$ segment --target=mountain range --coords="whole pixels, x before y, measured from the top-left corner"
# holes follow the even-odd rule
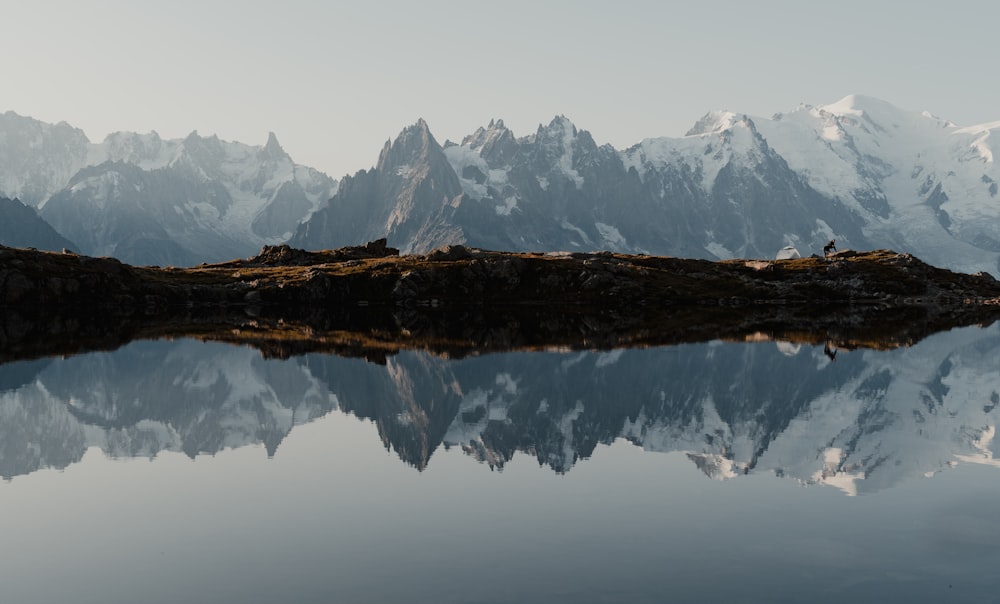
[[[871,97],[852,95],[829,105],[806,106],[765,118],[723,111],[707,113],[683,138],[648,138],[622,151],[598,142],[561,115],[528,136],[518,136],[497,119],[457,142],[438,142],[422,119],[386,142],[374,167],[343,178],[339,185],[325,175],[293,163],[272,135],[262,148],[192,135],[183,140],[163,141],[155,134],[115,133],[96,146],[68,124],[49,125],[9,113],[0,116],[0,194],[21,199],[87,254],[112,255],[133,263],[185,264],[246,256],[260,244],[282,241],[307,249],[333,248],[386,237],[389,245],[407,252],[425,252],[448,243],[511,251],[604,250],[713,259],[736,257],[770,258],[789,245],[804,255],[818,252],[832,238],[842,250],[888,248],[913,254],[932,264],[966,272],[1000,271],[1000,172],[993,161],[992,136],[1000,122],[964,128],[932,115],[905,110]]]
[[[890,248],[915,254],[933,264],[969,272],[997,271],[1000,254],[1000,173],[993,161],[991,136],[1000,123],[963,128],[925,113],[909,112],[868,96],[850,96],[826,106],[803,105],[788,113],[762,118],[727,112],[708,113],[682,138],[649,138],[623,151],[597,144],[589,133],[560,116],[528,136],[517,137],[499,119],[456,143],[437,144],[426,122],[419,121],[384,146],[375,168],[344,178],[336,196],[299,227],[289,243],[298,247],[339,246],[355,239],[383,236],[405,252],[422,252],[449,242],[507,250],[609,250],[623,252],[719,259],[734,257],[770,258],[787,245],[805,255],[818,252],[831,239],[856,249]]]
[[[8,112],[0,115],[0,195],[15,199],[38,210],[38,214],[62,235],[77,243],[79,253],[96,256],[112,256],[133,264],[189,265],[248,256],[259,250],[262,245],[278,243],[289,237],[297,225],[336,191],[336,181],[314,169],[295,164],[271,133],[263,146],[252,146],[191,133],[185,139],[165,140],[156,133],[113,132],[100,143],[91,143],[82,131],[63,123],[53,125]],[[33,247],[56,249],[39,240]]]

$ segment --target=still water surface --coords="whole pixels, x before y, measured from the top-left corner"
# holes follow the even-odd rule
[[[0,601],[7,603],[330,602],[1000,602],[1000,463],[995,435],[1000,398],[1000,330],[995,327],[939,333],[912,347],[890,351],[839,350],[834,361],[819,348],[780,343],[709,343],[643,350],[495,354],[451,360],[420,352],[401,352],[382,365],[324,354],[265,361],[256,350],[187,340],[134,342],[117,351],[0,365]]]

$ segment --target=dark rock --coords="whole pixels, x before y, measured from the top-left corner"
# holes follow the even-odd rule
[[[303,250],[293,248],[285,244],[272,246],[264,245],[257,256],[246,260],[250,265],[297,265],[302,263],[311,261],[312,254]]]
[[[381,238],[376,240],[368,242],[364,247],[365,251],[373,255],[373,257],[381,257],[391,255],[398,255],[398,250],[391,254],[387,245],[387,238]]]
[[[7,275],[3,283],[3,296],[2,298],[7,305],[13,305],[19,303],[23,297],[34,289],[34,284],[20,272],[12,272]]]
[[[473,256],[472,252],[463,245],[447,245],[431,251],[424,257],[430,261],[447,261],[468,259]]]

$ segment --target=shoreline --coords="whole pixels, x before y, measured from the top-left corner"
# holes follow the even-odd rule
[[[863,253],[844,251],[827,258],[710,261],[607,253],[504,253],[452,246],[423,255],[401,256],[383,240],[356,247],[310,252],[282,246],[265,247],[257,257],[189,268],[132,267],[113,259],[0,247],[0,361],[117,347],[133,339],[189,337],[253,346],[267,356],[281,357],[323,351],[379,361],[402,350],[419,349],[454,356],[514,350],[597,349],[670,345],[717,339],[740,341],[767,339],[851,348],[888,348],[909,345],[934,332],[969,325],[986,325],[1000,318],[1000,283],[987,274],[967,275],[933,267],[909,255],[883,250]]]

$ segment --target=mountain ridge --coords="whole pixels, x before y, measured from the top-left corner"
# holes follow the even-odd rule
[[[918,256],[933,264],[967,272],[1000,272],[1000,172],[993,161],[992,136],[1000,122],[963,127],[924,112],[907,111],[873,97],[852,94],[828,105],[804,105],[766,118],[728,111],[707,112],[683,137],[650,137],[621,150],[597,141],[563,115],[519,138],[498,118],[456,142],[438,143],[422,118],[385,143],[374,166],[347,177],[342,188],[312,169],[292,164],[272,132],[263,146],[253,148],[197,134],[167,142],[155,134],[115,133],[89,148],[84,134],[67,125],[48,125],[8,113],[1,115],[11,141],[58,135],[57,142],[39,147],[61,149],[63,155],[28,172],[24,161],[0,163],[0,194],[32,193],[23,199],[72,240],[89,241],[92,225],[118,222],[116,214],[131,213],[129,224],[142,225],[132,244],[125,239],[82,244],[84,253],[122,255],[117,246],[151,249],[149,258],[124,257],[131,262],[186,264],[248,256],[261,245],[288,242],[297,247],[326,250],[384,237],[405,253],[424,253],[446,244],[515,251],[608,251],[711,259],[770,258],[786,246],[817,253],[830,239],[857,249],[893,249]],[[75,191],[52,184],[80,166],[100,161],[135,163],[145,172],[168,170],[157,182],[172,180],[177,199],[149,193],[149,178],[130,180],[124,190],[148,187],[139,195],[103,191],[100,176]],[[87,220],[66,217],[66,208],[113,195],[87,210]],[[252,155],[258,168],[235,169]],[[38,198],[45,190],[57,203]],[[0,160],[13,154],[0,148]]]
[[[336,181],[315,169],[295,164],[271,131],[264,145],[254,146],[221,140],[215,135],[204,137],[193,131],[182,139],[162,139],[158,133],[112,132],[99,143],[91,143],[83,132],[64,124],[54,126],[9,112],[0,115],[0,194],[19,196],[24,204],[37,208],[42,218],[63,235],[80,244],[82,254],[111,255],[135,264],[189,265],[207,261],[219,261],[252,254],[263,245],[282,242],[298,224],[336,191]]]
[[[706,337],[746,338],[761,333],[828,332],[827,340],[881,347],[905,345],[943,328],[994,322],[1000,311],[1000,282],[986,274],[968,275],[930,266],[912,256],[883,250],[862,253],[846,250],[828,256],[767,261],[747,260],[719,261],[598,253],[512,253],[451,246],[423,255],[401,255],[383,239],[360,246],[315,252],[270,245],[253,258],[190,268],[129,266],[115,259],[0,247],[0,304],[6,321],[0,327],[0,361],[50,350],[65,354],[108,333],[117,338],[151,329],[161,336],[187,330],[227,342],[251,344],[279,357],[326,347],[376,357],[405,346],[434,346],[455,356],[490,347],[502,350],[530,345],[563,345],[581,340],[592,346],[657,345]]]
[[[36,210],[24,204],[19,199],[9,199],[0,195],[0,245],[5,245],[13,247],[33,247],[44,250],[53,251],[60,251],[64,249],[77,249],[76,244],[65,238],[39,216]]]
[[[423,228],[420,240],[376,219],[353,223],[369,237],[388,237],[390,244],[415,253],[450,243],[516,251],[597,250],[718,259],[737,257],[770,258],[785,245],[817,251],[832,238],[858,248],[891,248],[917,254],[935,264],[968,272],[997,271],[1000,261],[1000,202],[995,202],[1000,175],[992,161],[991,124],[962,128],[929,114],[906,111],[873,97],[853,95],[827,105],[802,105],[790,112],[766,118],[731,112],[709,112],[683,137],[649,138],[623,150],[595,143],[592,136],[561,115],[526,136],[518,137],[498,118],[463,138],[461,144],[446,142],[442,148],[461,186],[461,200],[450,190],[447,199],[401,200],[391,210],[403,217],[420,204],[437,209],[434,228]],[[305,222],[289,242],[312,249],[351,244],[341,230]],[[383,154],[371,172],[409,174],[413,163],[395,162]],[[331,205],[344,204],[335,196]],[[433,233],[449,233],[434,240]]]

